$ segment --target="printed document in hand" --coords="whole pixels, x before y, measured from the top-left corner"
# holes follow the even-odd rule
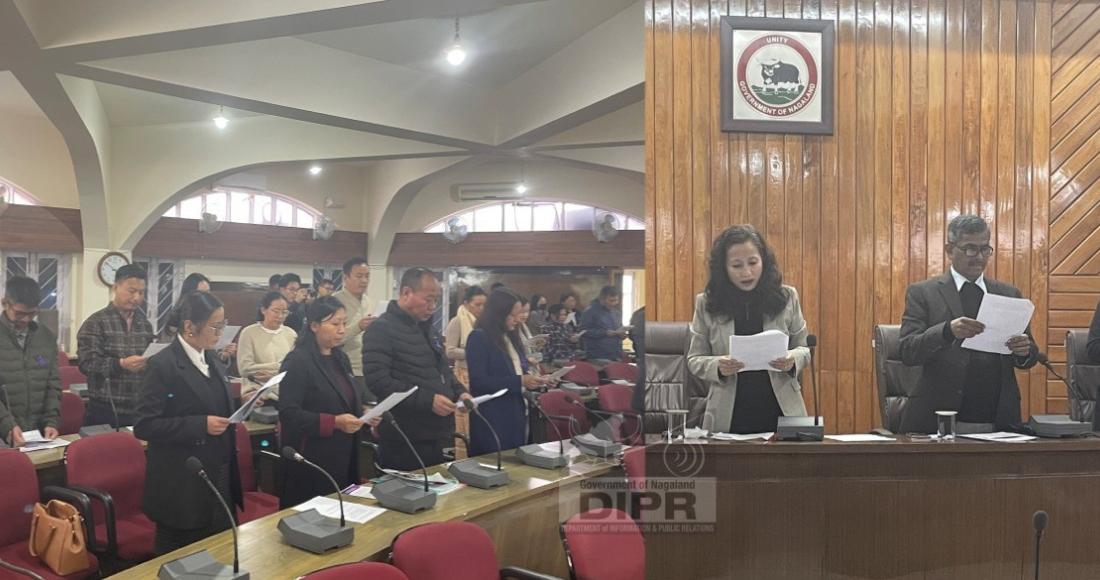
[[[300,512],[314,509],[321,515],[338,521],[340,517],[340,505],[338,500],[323,496],[319,496],[292,508]],[[345,521],[362,524],[384,513],[385,509],[373,506],[368,506],[353,502],[344,502]]]
[[[142,357],[147,359],[153,356],[171,345],[171,342],[166,342],[160,343],[154,342],[149,344],[149,345],[142,355]]]
[[[381,416],[418,390],[418,386],[414,386],[406,392],[393,393],[359,418],[362,422],[367,422],[376,417]]]
[[[379,301],[373,314],[374,317],[379,317],[387,311],[389,303],[389,300],[382,300]]]
[[[220,336],[218,341],[212,350],[216,352],[226,348],[236,337],[242,327],[240,326],[226,326]]]
[[[575,365],[563,367],[549,375],[548,379],[552,380],[559,380],[575,368]]]
[[[507,389],[501,389],[494,393],[487,395],[478,396],[473,398],[475,405],[479,406],[488,401],[499,397],[503,395],[507,392]],[[458,402],[456,406],[459,408],[466,408],[465,402],[464,400]]]
[[[1034,311],[1034,305],[1029,299],[1008,297],[987,293],[983,297],[978,313],[977,320],[985,325],[985,330],[977,336],[963,340],[961,346],[968,349],[1001,354],[1011,354],[1010,350],[1005,344],[1011,337],[1024,334]]]
[[[768,330],[755,335],[745,336],[731,335],[729,339],[729,356],[741,362],[746,366],[740,371],[775,370],[769,363],[773,360],[787,356],[789,336],[777,330]]]
[[[236,411],[229,418],[229,423],[240,423],[246,420],[249,415],[255,407],[260,398],[280,383],[286,375],[286,371],[276,375],[270,379],[259,389]]]

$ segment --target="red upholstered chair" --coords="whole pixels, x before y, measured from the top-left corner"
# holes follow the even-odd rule
[[[637,385],[638,379],[638,370],[635,365],[624,362],[617,361],[608,364],[603,370],[608,380],[623,380]]]
[[[65,352],[59,349],[58,352],[57,359],[59,368],[71,366],[70,358]]]
[[[59,367],[59,376],[61,384],[63,390],[68,390],[74,384],[87,384],[87,377],[75,366],[65,366],[63,367]]]
[[[0,495],[0,546],[0,560],[32,572],[48,580],[88,578],[99,569],[98,561],[90,551],[87,571],[62,577],[56,575],[36,558],[30,555],[28,547],[33,505],[40,501],[36,469],[26,454],[13,450],[0,450],[0,472],[3,476],[3,491]],[[44,491],[44,498],[64,499],[86,513],[91,508],[86,497],[71,491],[48,486]],[[0,580],[25,579],[24,575],[0,567]]]
[[[638,445],[642,443],[641,422],[640,416],[634,411],[632,401],[634,388],[615,384],[608,384],[600,387],[598,394],[598,402],[601,410],[611,413],[619,413],[623,414],[623,420],[619,427],[619,440],[628,445]]]
[[[60,425],[58,429],[60,435],[68,435],[78,433],[83,424],[85,409],[85,403],[79,395],[67,390],[61,393]]]
[[[98,544],[106,543],[105,554],[125,561],[138,562],[153,557],[155,524],[144,515],[141,508],[146,466],[145,452],[140,442],[128,431],[120,431],[76,440],[66,448],[65,463],[68,487],[91,497],[95,511],[95,534]]]
[[[540,395],[538,399],[540,406],[557,428],[557,431],[567,438],[583,433],[587,433],[591,427],[588,416],[579,398],[572,394],[560,389],[553,389]],[[547,436],[549,440],[555,440],[556,432],[552,427],[547,430]],[[575,423],[564,417],[573,417],[576,421]]]
[[[595,367],[589,363],[584,361],[575,361],[569,364],[576,367],[564,376],[562,380],[584,386],[595,387],[600,385],[599,373]]]
[[[244,510],[237,510],[240,523],[246,523],[279,511],[279,501],[278,497],[258,490],[252,452],[251,439],[244,424],[237,424],[236,432],[237,456],[244,502]]]
[[[571,576],[575,580],[645,580],[645,550],[643,538],[634,520],[620,510],[605,508],[582,513],[572,517],[560,528]]]
[[[357,562],[359,563],[343,564],[334,566],[317,571],[304,576],[302,580],[409,580],[408,576],[399,569],[391,565],[377,562]]]
[[[636,446],[625,449],[622,460],[627,482],[627,488],[631,496],[631,515],[636,519],[640,518],[640,503],[641,494],[646,491],[645,468],[645,446]]]
[[[491,538],[481,527],[468,522],[455,521],[426,524],[412,528],[398,535],[393,541],[392,548],[393,563],[411,579],[420,580],[501,580],[509,579],[530,580],[547,580],[553,577],[514,567],[500,569]]]

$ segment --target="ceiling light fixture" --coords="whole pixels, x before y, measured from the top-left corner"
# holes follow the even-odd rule
[[[461,44],[460,33],[459,18],[455,17],[455,29],[454,44],[450,47],[446,53],[446,61],[453,66],[459,66],[465,61],[467,54]]]
[[[528,190],[528,188],[525,182],[520,182],[515,188],[516,192],[520,194],[525,194]]]
[[[310,165],[309,172],[311,175],[317,175],[321,173],[323,169],[320,165],[315,164],[311,166]]]
[[[218,114],[213,119],[215,126],[220,130],[224,130],[228,126],[229,122],[228,118],[224,114],[224,109],[220,105]]]
[[[521,160],[521,178],[518,184],[516,185],[515,190],[518,194],[523,195],[528,191],[528,187],[526,183],[525,176],[525,162]]]

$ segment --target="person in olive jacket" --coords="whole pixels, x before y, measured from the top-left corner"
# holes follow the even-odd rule
[[[393,409],[392,413],[426,466],[444,462],[443,448],[452,445],[455,428],[454,413],[459,409],[455,403],[461,399],[473,399],[455,378],[447,362],[442,339],[429,322],[437,306],[441,292],[441,286],[434,273],[424,268],[411,268],[402,275],[398,299],[390,302],[387,311],[368,327],[364,334],[363,357],[364,377],[369,388],[381,399],[398,392],[404,392],[416,386],[420,389]],[[380,430],[380,465],[389,468],[408,470],[419,468],[419,463],[390,421],[383,421]]]
[[[26,277],[12,277],[6,282],[0,317],[0,437],[10,445],[17,447],[24,444],[23,431],[37,430],[48,439],[57,438],[60,415],[61,388],[57,366],[58,351],[56,337],[50,330],[34,321],[41,298],[40,288],[34,280]]]
[[[244,508],[236,450],[235,428],[244,426],[228,423],[233,407],[228,384],[212,351],[227,323],[221,302],[211,294],[197,292],[186,295],[177,306],[181,325],[179,334],[169,347],[151,357],[141,390],[133,435],[148,442],[143,512],[156,523],[155,554],[164,554],[229,528],[231,523],[221,504],[201,478],[186,467],[187,458],[194,456],[201,461],[207,474],[227,502]]]

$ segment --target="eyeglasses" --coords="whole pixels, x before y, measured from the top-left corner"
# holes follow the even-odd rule
[[[222,334],[229,323],[228,318],[219,323],[209,325],[214,331],[218,335]]]
[[[957,249],[964,253],[968,257],[975,257],[979,255],[988,258],[993,252],[993,248],[988,245],[980,246],[967,245],[963,246],[953,246]]]

